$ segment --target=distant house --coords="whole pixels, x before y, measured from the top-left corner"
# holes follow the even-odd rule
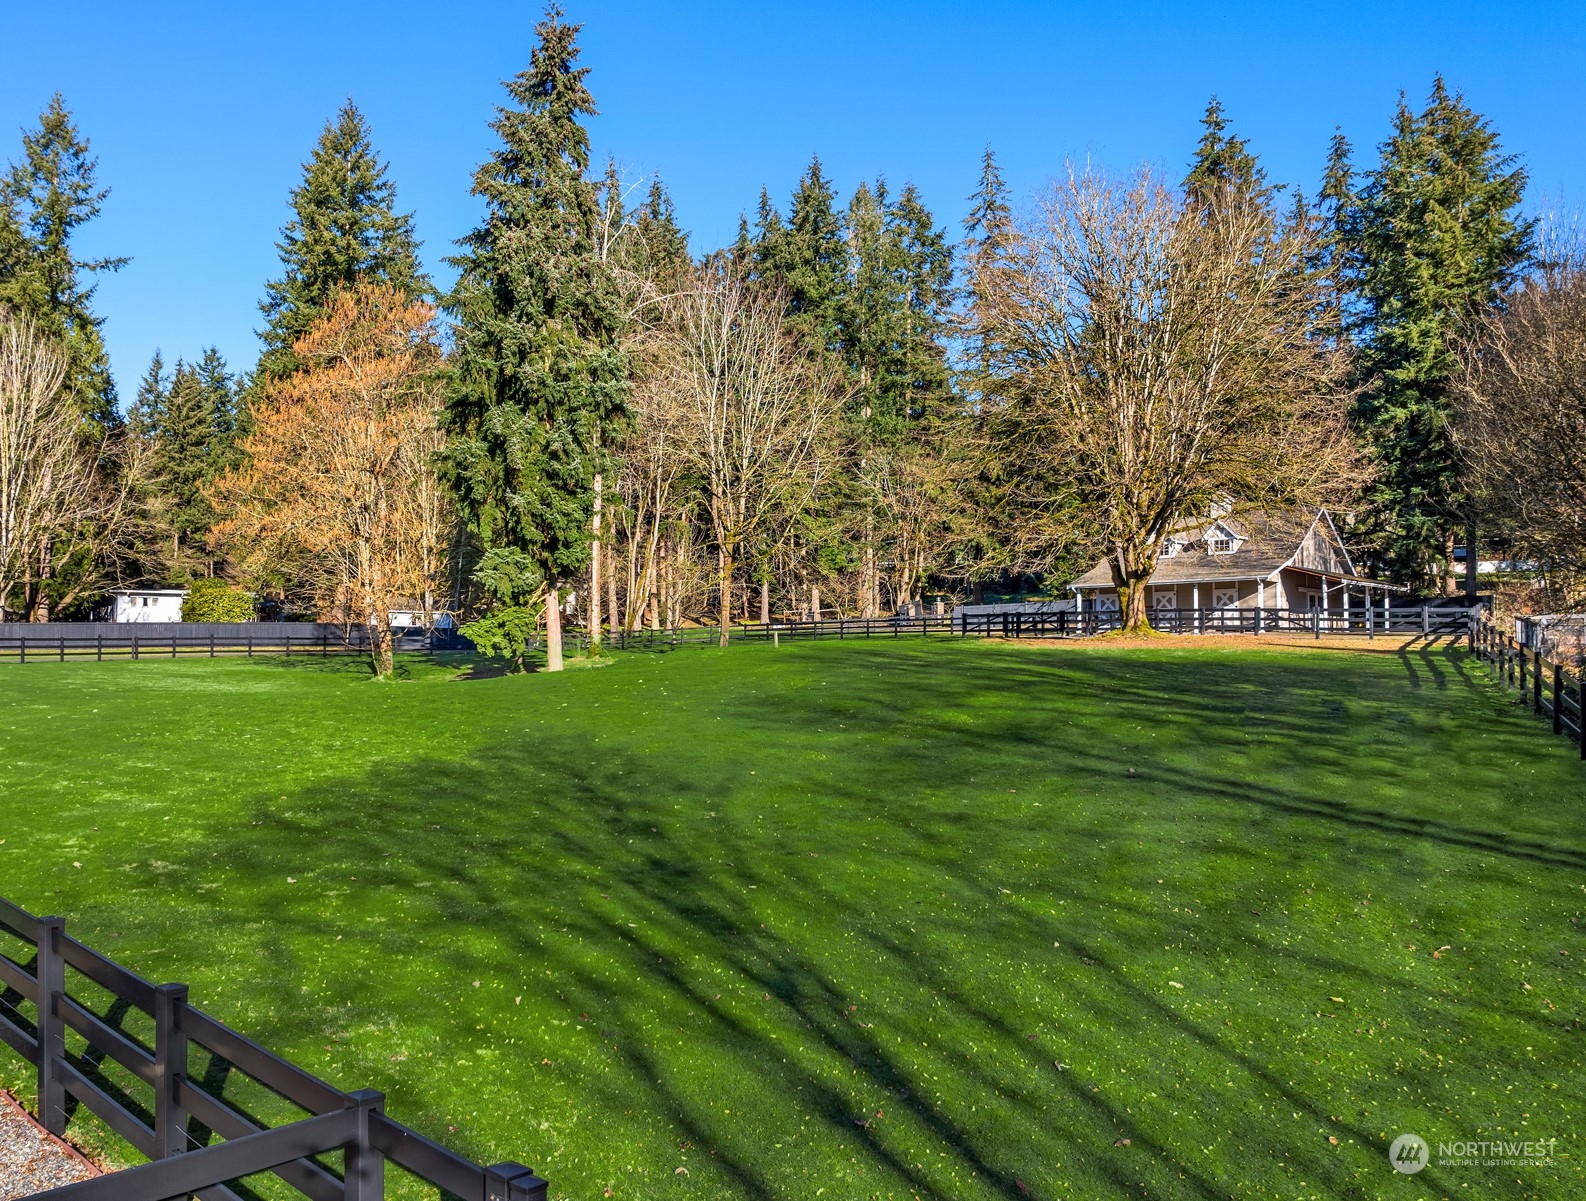
[[[124,588],[111,591],[112,606],[109,620],[118,623],[172,623],[181,621],[182,604],[188,595],[187,588],[167,589]]]
[[[1357,608],[1404,589],[1363,575],[1354,565],[1327,510],[1282,513],[1250,512],[1236,516],[1220,507],[1207,517],[1180,525],[1159,547],[1156,569],[1149,582],[1147,603],[1151,610],[1242,608],[1341,610],[1346,604]],[[1117,611],[1120,601],[1108,561],[1103,559],[1069,585],[1084,610]]]

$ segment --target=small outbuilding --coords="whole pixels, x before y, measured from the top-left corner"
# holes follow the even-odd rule
[[[1162,543],[1148,589],[1148,607],[1153,611],[1241,608],[1341,611],[1370,605],[1403,588],[1367,577],[1356,568],[1328,511],[1234,513],[1220,508],[1205,518],[1180,524]],[[1108,561],[1103,559],[1069,585],[1082,609],[1106,612],[1119,610],[1119,596]]]
[[[189,594],[188,589],[123,588],[112,590],[110,594],[112,602],[110,621],[117,623],[174,623],[182,621],[182,604]]]

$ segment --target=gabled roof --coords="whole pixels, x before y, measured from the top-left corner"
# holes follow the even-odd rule
[[[1258,511],[1201,519],[1181,525],[1172,536],[1187,542],[1175,555],[1159,558],[1150,583],[1161,585],[1184,583],[1207,583],[1240,580],[1269,580],[1287,566],[1336,579],[1366,581],[1357,573],[1327,510],[1274,512]],[[1075,589],[1115,587],[1108,563],[1104,558],[1068,586]],[[1220,525],[1240,539],[1234,552],[1209,554],[1205,541]]]

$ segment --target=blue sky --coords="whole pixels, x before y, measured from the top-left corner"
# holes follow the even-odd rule
[[[1274,178],[1314,186],[1329,135],[1340,125],[1368,162],[1403,89],[1419,102],[1438,70],[1489,118],[1532,173],[1531,207],[1578,207],[1586,181],[1586,127],[1578,91],[1586,73],[1586,3],[1467,3],[1066,3],[675,3],[566,0],[569,18],[584,23],[584,59],[601,113],[591,128],[597,157],[613,156],[632,179],[661,174],[698,249],[726,242],[764,184],[782,201],[815,151],[846,196],[862,177],[914,182],[955,236],[986,144],[995,147],[1017,196],[1028,197],[1074,157],[1125,168],[1146,159],[1177,171],[1188,156],[1207,97],[1215,92]],[[215,343],[235,367],[252,366],[262,284],[277,272],[274,242],[287,214],[285,200],[322,125],[348,95],[366,112],[437,279],[449,277],[439,261],[479,214],[467,188],[472,169],[491,147],[487,126],[503,80],[527,63],[537,4],[244,4],[78,3],[65,39],[47,24],[63,10],[8,0],[0,18],[12,48],[0,80],[0,161],[16,157],[20,131],[59,89],[97,152],[111,197],[80,243],[83,255],[130,254],[134,262],[101,285],[98,304],[124,402],[156,346],[170,359]]]

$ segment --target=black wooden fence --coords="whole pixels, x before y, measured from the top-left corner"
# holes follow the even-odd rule
[[[1179,634],[1254,634],[1355,635],[1466,636],[1481,608],[1426,606],[1359,606],[1337,609],[1285,609],[1253,607],[1155,610],[1149,616],[1157,631]],[[937,634],[1007,638],[1066,638],[1091,636],[1120,629],[1121,617],[1115,610],[1004,612],[931,617],[899,617],[737,624],[737,636],[758,641],[786,638],[904,638]]]
[[[1485,662],[1498,682],[1516,690],[1520,700],[1549,723],[1554,734],[1577,739],[1580,758],[1586,761],[1586,739],[1583,735],[1583,677],[1580,668],[1572,669],[1546,658],[1540,649],[1528,649],[1515,638],[1485,621],[1473,626],[1470,638],[1471,651]]]
[[[0,661],[32,662],[47,661],[237,656],[367,654],[369,647],[365,628],[321,623],[252,622],[244,623],[0,623]],[[429,652],[468,648],[468,644],[450,630],[399,629],[393,631],[395,650]]]
[[[482,1167],[384,1115],[381,1092],[342,1092],[189,1005],[185,984],[154,985],[67,935],[60,917],[37,917],[0,898],[0,931],[26,943],[32,955],[0,956],[0,1039],[37,1068],[39,1121],[53,1134],[64,1134],[70,1105],[82,1104],[152,1162],[36,1195],[54,1201],[165,1201],[195,1195],[203,1201],[242,1201],[234,1182],[267,1171],[313,1201],[373,1201],[384,1196],[385,1165],[389,1162],[465,1201],[545,1201],[548,1184],[516,1162]],[[189,1054],[192,1047],[289,1103],[306,1117],[271,1127],[222,1095],[223,1091],[189,1075]],[[112,1078],[105,1061],[124,1069]]]

